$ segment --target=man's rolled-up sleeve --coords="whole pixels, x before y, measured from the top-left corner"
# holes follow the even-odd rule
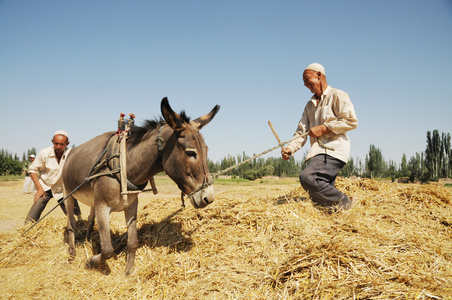
[[[357,128],[358,122],[354,107],[347,93],[341,91],[334,97],[332,106],[334,115],[329,117],[325,120],[324,125],[335,134],[341,134],[346,132]]]

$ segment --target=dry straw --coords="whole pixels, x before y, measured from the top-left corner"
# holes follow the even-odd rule
[[[247,185],[240,184],[223,186],[217,182],[218,195],[215,202],[204,210],[187,209],[179,211],[177,194],[167,199],[159,199],[158,195],[142,197],[142,208],[139,212],[138,222],[140,246],[138,250],[134,275],[124,277],[125,259],[124,249],[126,228],[122,217],[112,220],[112,233],[118,256],[100,270],[85,270],[83,264],[99,247],[99,238],[96,231],[91,244],[83,242],[83,231],[77,233],[77,257],[73,263],[68,263],[65,235],[66,219],[51,216],[25,237],[14,234],[2,234],[0,258],[3,291],[1,298],[100,299],[452,299],[452,194],[450,189],[437,185],[403,185],[366,180],[337,179],[338,189],[359,198],[358,203],[351,211],[331,214],[314,207],[296,181],[286,184],[270,180]]]

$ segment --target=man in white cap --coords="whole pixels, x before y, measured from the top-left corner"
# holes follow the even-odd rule
[[[352,199],[335,188],[335,180],[339,172],[346,164],[350,155],[350,141],[346,133],[350,130],[357,128],[358,123],[354,108],[347,93],[329,86],[326,79],[324,67],[316,62],[307,66],[303,73],[304,85],[314,94],[306,105],[301,119],[298,124],[294,137],[302,135],[307,132],[310,137],[311,148],[306,158],[309,163],[299,176],[302,187],[310,194],[313,203],[333,211],[346,210],[352,208]],[[283,160],[288,160],[291,155],[303,147],[307,140],[307,135],[289,143],[281,152]]]
[[[62,169],[65,161],[70,151],[67,147],[69,144],[69,140],[67,132],[60,130],[55,132],[52,140],[53,146],[44,149],[40,151],[28,170],[28,172],[37,190],[34,196],[34,203],[29,212],[25,221],[26,224],[30,221],[38,221],[50,198],[55,198],[60,204],[60,206],[65,214],[67,214],[65,204],[62,202],[63,198],[63,185],[61,177]],[[81,217],[81,212],[77,202],[75,202],[75,213],[80,220]]]
[[[23,167],[23,172],[25,175],[25,179],[23,187],[23,192],[24,194],[28,194],[32,193],[36,191],[36,187],[33,183],[31,179],[29,172],[28,174],[28,169],[29,167],[35,159],[35,155],[34,154],[30,154],[28,160],[29,161],[24,162]]]

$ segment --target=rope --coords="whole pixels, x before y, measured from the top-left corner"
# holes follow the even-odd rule
[[[244,164],[250,161],[268,153],[293,141],[297,139],[301,138],[307,135],[309,133],[305,133],[303,134],[295,137],[288,141],[281,143],[276,146],[266,150],[252,157],[234,165],[218,172],[212,175],[214,179],[206,183],[205,183],[193,191],[188,195],[187,196],[189,197],[213,184],[215,182],[215,178],[222,174],[223,174]]]
[[[56,201],[59,203],[55,206],[43,216],[38,220],[31,225],[21,236],[23,236],[36,225],[41,221],[54,210],[62,203],[74,193],[78,190],[86,183],[92,180],[93,179],[101,176],[110,175],[120,172],[119,168],[111,171],[103,173],[93,175],[89,177],[85,178],[85,180],[71,192],[63,199],[59,201]]]
[[[307,132],[303,134],[295,137],[288,141],[281,143],[276,146],[266,150],[256,155],[237,164],[227,168],[223,170],[218,172],[214,175],[215,177],[219,175],[223,174],[248,162],[259,157],[268,153],[289,143],[295,140],[306,136],[308,134]]]
[[[285,145],[297,139],[304,137],[309,134],[306,132],[287,141],[279,144],[256,155],[232,166],[213,174],[213,179],[212,180],[208,182],[203,184],[188,195],[187,196],[189,197],[213,184],[215,182],[215,178],[218,177],[218,176],[238,167],[250,161],[268,153],[280,147],[282,148]],[[317,140],[321,147],[322,147],[329,150],[334,151],[334,148],[328,147],[322,143],[320,139],[317,139]]]

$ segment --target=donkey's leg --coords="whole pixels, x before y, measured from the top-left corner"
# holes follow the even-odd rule
[[[124,210],[128,233],[127,257],[126,270],[125,274],[128,275],[132,274],[133,270],[136,252],[138,245],[137,228],[136,224],[137,218],[138,198],[137,196],[135,200],[129,199],[132,203]]]
[[[97,268],[114,255],[114,249],[112,245],[110,231],[110,207],[104,203],[96,203],[95,212],[98,225],[99,229],[100,240],[101,246],[101,254],[95,255],[86,263],[86,267],[91,268]]]
[[[95,223],[95,208],[93,207],[91,207],[89,216],[87,222],[87,229],[85,237],[85,238],[89,242],[92,231],[93,228]]]
[[[71,196],[66,199],[66,205],[68,221],[67,227],[68,235],[68,244],[69,260],[73,260],[74,259],[76,255],[75,242],[75,238],[76,222],[74,214],[74,198]]]

